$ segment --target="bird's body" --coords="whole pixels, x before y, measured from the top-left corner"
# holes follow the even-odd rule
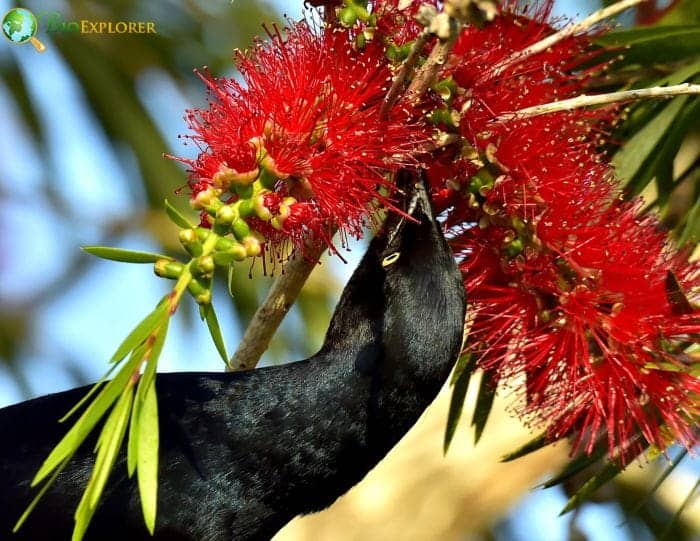
[[[161,433],[158,514],[154,539],[200,541],[266,540],[294,516],[323,509],[360,480],[401,438],[437,394],[460,349],[465,305],[462,284],[451,253],[432,214],[424,186],[407,175],[405,216],[391,212],[381,234],[376,236],[341,297],[320,352],[305,361],[240,373],[217,374],[207,373],[160,374],[156,380]],[[0,411],[0,538],[4,540],[33,494],[28,482],[66,429],[55,421],[82,396],[87,389],[77,389],[25,402]],[[92,462],[90,442],[80,449],[15,538],[34,541],[70,539],[74,511],[87,481]],[[142,521],[136,483],[127,478],[122,456],[85,538],[97,541],[151,539]]]

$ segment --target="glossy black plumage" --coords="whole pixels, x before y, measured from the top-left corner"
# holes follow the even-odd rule
[[[381,233],[376,236],[342,294],[320,352],[305,361],[241,373],[196,373],[160,374],[157,379],[161,434],[159,503],[155,539],[199,541],[266,540],[296,515],[323,509],[359,481],[401,438],[436,395],[454,363],[461,344],[465,303],[462,283],[450,251],[434,218],[422,182],[403,172],[398,183],[406,193],[403,209],[414,219],[390,212]],[[0,539],[10,539],[10,529],[34,493],[27,484],[66,428],[55,421],[87,391],[82,388],[35,399],[0,410]],[[92,461],[91,444],[84,445],[14,539],[38,541],[70,539],[74,511],[87,480]],[[85,537],[95,541],[151,539],[143,525],[135,481],[127,479],[123,456],[118,462],[103,501]]]

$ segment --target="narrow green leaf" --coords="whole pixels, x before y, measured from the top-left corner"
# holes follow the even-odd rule
[[[78,411],[104,384],[118,365],[114,363],[105,373],[90,389],[64,416],[59,419],[59,423],[63,423]]]
[[[142,403],[146,392],[156,375],[157,365],[167,335],[169,320],[166,320],[156,335],[150,351],[148,351],[146,356],[148,361],[146,368],[139,384],[139,388],[137,392],[137,397]]]
[[[648,66],[656,64],[666,64],[678,60],[696,57],[700,46],[700,25],[684,26],[662,26],[656,25],[647,27],[637,27],[626,30],[602,34],[596,41],[600,44],[614,48],[624,46],[625,50],[620,59],[616,60],[615,67],[637,64],[643,66]],[[608,54],[608,57],[619,55],[619,51],[613,51]]]
[[[129,478],[133,477],[137,466],[138,449],[139,443],[138,439],[139,431],[139,423],[141,406],[137,396],[132,405],[132,410],[130,418],[127,446],[127,471]]]
[[[135,473],[138,442],[138,437],[136,431],[138,427],[139,410],[141,405],[139,398],[138,387],[133,401],[129,427],[129,432],[127,444],[127,471],[130,478]],[[143,343],[132,352],[131,357],[136,357],[140,358],[142,364],[148,355],[148,342],[153,338],[149,337],[146,342]],[[139,378],[139,385],[143,378],[142,374]],[[104,434],[100,434],[101,439]],[[133,442],[131,436],[134,435]],[[102,442],[98,439],[98,444]]]
[[[506,462],[514,460],[538,450],[552,443],[547,438],[545,433],[542,433],[527,442],[517,449],[501,457],[501,462]]]
[[[659,25],[677,25],[688,24],[688,22],[696,22],[700,21],[700,4],[695,0],[680,0],[676,5],[661,18],[656,24]]]
[[[661,38],[682,36],[689,33],[693,34],[700,31],[700,27],[696,25],[679,25],[675,26],[663,25],[656,25],[652,26],[639,26],[612,31],[603,33],[595,38],[596,43],[608,46],[618,46],[627,45],[654,40]]]
[[[562,471],[542,484],[542,488],[550,488],[563,482],[587,468],[603,458],[607,452],[607,447],[603,442],[599,442],[593,447],[591,454],[582,453],[569,462]]]
[[[137,469],[138,473],[138,483],[144,519],[151,536],[154,532],[157,508],[158,470],[159,435],[158,409],[155,383],[152,381],[147,390],[140,414],[139,424],[139,438]]]
[[[700,487],[700,479],[699,477],[695,484],[690,491],[677,510],[669,523],[660,537],[661,540],[665,540],[671,532],[672,528],[677,524],[682,514],[687,507],[692,501],[696,493]]]
[[[99,500],[117,456],[119,449],[124,438],[134,396],[133,386],[129,386],[124,391],[111,413],[110,418],[103,428],[105,435],[105,441],[98,454],[90,481],[94,480],[94,485],[89,481],[85,492],[91,492],[89,504],[92,509],[96,508]],[[115,420],[110,423],[111,417]]]
[[[677,153],[678,147],[672,149],[668,149],[669,151],[665,156],[665,158],[657,163],[655,168],[655,181],[657,189],[657,196],[655,200],[652,204],[655,206],[662,207],[666,205],[675,187],[673,169],[673,159]]]
[[[700,242],[700,197],[695,203],[687,216],[686,222],[679,237],[678,241],[680,245],[684,245],[690,242],[695,243]]]
[[[81,541],[93,516],[112,470],[125,435],[134,395],[133,385],[124,389],[117,403],[111,412],[102,429],[101,438],[101,443],[89,481],[74,515],[75,525],[71,541]]]
[[[173,257],[148,252],[127,250],[113,247],[95,246],[83,246],[82,250],[90,254],[104,259],[121,262],[134,263],[154,263],[160,259],[164,259],[174,261]]]
[[[450,385],[454,386],[459,378],[462,376],[465,371],[471,375],[477,367],[476,358],[470,353],[467,353],[460,355],[457,361],[450,381]]]
[[[496,392],[496,385],[492,378],[488,372],[483,372],[472,421],[474,428],[474,433],[475,443],[478,443],[485,427],[492,407]]]
[[[71,454],[57,467],[51,476],[42,487],[25,510],[14,526],[12,532],[16,533],[21,527],[36,507],[39,502],[46,492],[53,484],[59,475],[70,461],[73,455]]]
[[[74,453],[97,423],[122,392],[141,360],[133,356],[120,370],[112,381],[108,382],[81,416],[51,452],[42,465],[32,481],[31,486],[35,486],[45,478],[68,457]]]
[[[166,199],[165,199],[164,203],[166,212],[172,222],[182,228],[191,229],[195,227],[191,222]]]
[[[448,416],[443,445],[443,452],[446,454],[456,431],[457,426],[461,417],[465,399],[472,373],[476,365],[475,358],[472,354],[466,354],[459,357],[452,376],[450,383],[453,387],[448,414]]]
[[[650,121],[631,138],[624,145],[614,156],[612,162],[615,168],[616,174],[626,182],[631,182],[646,167],[642,167],[671,127],[687,100],[687,95],[671,100],[656,117]]]
[[[638,503],[633,510],[633,513],[638,513],[648,502],[661,485],[688,454],[688,450],[684,447],[681,452],[664,470],[649,490],[645,497]]]
[[[560,512],[560,516],[567,513],[575,508],[588,498],[603,485],[612,479],[623,470],[618,463],[612,462],[607,462],[599,472],[591,478],[571,497],[562,511]]]
[[[132,413],[127,451],[127,468],[130,478],[136,470],[138,459],[138,449],[140,444],[139,435],[139,426],[141,415],[141,409],[148,389],[152,384],[156,374],[157,364],[167,335],[169,320],[167,318],[162,327],[159,328],[152,346],[150,350],[144,353],[147,358],[146,368],[139,381],[134,402]]]
[[[663,78],[655,81],[655,85],[675,85],[683,83],[693,79],[696,75],[700,74],[700,60],[697,60],[678,69],[678,70]]]
[[[700,119],[700,99],[692,98],[682,110],[674,117],[672,129],[668,130],[660,141],[658,145],[644,163],[636,176],[627,186],[628,191],[633,194],[639,194],[652,178],[663,175],[664,171],[675,158],[682,143],[687,133],[695,127]],[[660,199],[662,200],[669,195],[661,193],[665,187],[657,183],[657,188],[660,193]]]
[[[228,357],[220,326],[212,303],[204,305],[200,305],[200,314],[205,320],[211,336],[217,350],[225,364],[228,364]]]
[[[167,308],[167,303],[159,303],[159,305],[138,324],[124,340],[120,345],[110,360],[113,363],[122,360],[129,352],[133,350],[145,341],[148,337],[157,327],[161,326],[168,317]]]

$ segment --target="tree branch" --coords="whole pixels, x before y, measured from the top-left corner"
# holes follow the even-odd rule
[[[444,40],[440,40],[434,47],[425,63],[419,68],[407,91],[408,100],[416,100],[433,84],[440,69],[444,65],[458,35],[462,25],[454,19],[450,19],[450,33],[448,38]]]
[[[255,368],[261,357],[268,347],[271,339],[287,313],[297,298],[304,284],[317,264],[326,247],[324,244],[309,249],[305,256],[298,250],[285,265],[283,272],[273,283],[264,302],[257,309],[229,363],[227,371],[239,371]]]
[[[651,98],[670,98],[682,95],[695,95],[700,94],[700,85],[696,84],[683,83],[678,85],[663,87],[655,87],[608,93],[596,95],[582,95],[572,98],[540,105],[524,108],[514,112],[501,115],[494,121],[505,121],[532,117],[584,107]]]
[[[431,34],[426,30],[419,35],[414,44],[408,56],[404,61],[399,71],[393,81],[392,85],[385,98],[379,113],[380,120],[386,119],[389,111],[398,98],[406,81],[410,75],[417,61]]]
[[[582,21],[569,24],[557,32],[538,42],[522,50],[515,53],[501,62],[495,65],[492,69],[493,76],[497,76],[511,66],[529,57],[544,51],[561,41],[576,34],[586,31],[600,22],[647,0],[623,0],[610,6],[597,11]]]

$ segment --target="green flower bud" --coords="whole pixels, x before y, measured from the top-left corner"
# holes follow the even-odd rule
[[[234,262],[243,261],[248,257],[247,251],[245,247],[239,243],[235,243],[235,245],[231,246],[227,251],[215,252],[212,256],[216,265],[224,266],[229,265]]]
[[[444,101],[449,102],[458,94],[458,87],[455,81],[450,76],[437,82],[433,87],[433,88],[440,96]]]
[[[265,206],[264,202],[264,198],[262,193],[254,198],[254,206],[255,214],[262,220],[267,222],[271,220],[272,214],[270,210]]]
[[[196,197],[190,201],[192,207],[197,210],[206,210],[213,214],[218,207],[224,204],[218,199],[222,192],[220,189],[211,187],[198,193]],[[210,212],[210,209],[215,207],[214,212]]]
[[[522,252],[524,248],[524,244],[522,240],[517,238],[506,244],[503,249],[505,255],[511,258],[518,256]]]
[[[256,257],[261,254],[262,250],[262,244],[259,238],[252,234],[243,241],[243,245],[246,251],[246,255],[249,257]]]
[[[454,128],[457,128],[461,119],[460,114],[456,110],[448,108],[443,108],[431,111],[428,116],[431,123],[435,125],[443,125]]]
[[[238,206],[239,213],[241,217],[245,218],[254,214],[255,212],[255,199],[251,197],[252,198],[248,198],[240,200]]]
[[[220,208],[225,205],[224,204],[221,200],[217,199],[212,201],[210,205],[205,206],[203,209],[204,210],[211,216],[216,216],[216,214],[219,208]]]
[[[178,279],[184,270],[184,264],[165,259],[159,259],[154,265],[154,273],[160,277],[170,279]]]
[[[338,19],[342,25],[349,28],[353,26],[356,22],[358,17],[355,11],[352,7],[349,6],[342,9],[338,12]]]
[[[192,256],[197,257],[201,255],[203,250],[203,247],[201,242],[198,238],[196,231],[193,229],[184,229],[179,232],[179,238],[180,242],[187,252]]]
[[[392,42],[387,48],[385,53],[387,57],[391,62],[396,63],[401,62],[402,60],[399,47]]]
[[[250,228],[248,224],[242,219],[237,219],[232,225],[232,229],[233,233],[238,240],[242,241],[250,235]]]
[[[196,302],[201,305],[210,303],[212,298],[211,287],[211,282],[193,278],[188,285],[188,290]]]
[[[267,168],[263,167],[259,178],[261,185],[266,188],[272,190],[277,182],[278,178],[276,175],[269,170]]]
[[[220,237],[217,241],[215,247],[215,252],[224,252],[230,249],[233,245],[239,244],[234,240],[227,237]]]
[[[234,188],[236,194],[242,199],[250,199],[254,194],[254,187],[253,183],[246,185],[236,185]]]
[[[235,240],[230,238],[222,237],[217,242],[213,256],[215,264],[223,266],[228,265],[235,261],[241,261],[247,258],[247,253],[246,249],[242,244]]]
[[[195,229],[184,229],[179,232],[179,238],[180,242],[184,245],[186,244],[190,244],[197,241],[197,237]]]
[[[197,227],[196,230],[197,238],[202,242],[203,242],[208,238],[211,233],[211,230],[207,228],[201,227]]]
[[[216,220],[216,224],[228,226],[236,220],[238,219],[238,211],[231,205],[224,205],[217,210],[215,220]]]
[[[494,186],[494,177],[486,168],[482,168],[472,177],[467,189],[470,193],[484,195]]]
[[[387,48],[386,55],[389,60],[395,63],[399,63],[404,61],[409,55],[412,49],[414,42],[409,42],[405,44],[400,46],[393,43]]]
[[[212,274],[215,269],[215,263],[213,258],[210,254],[205,256],[202,256],[192,260],[190,267],[191,271],[194,276],[207,276]]]

